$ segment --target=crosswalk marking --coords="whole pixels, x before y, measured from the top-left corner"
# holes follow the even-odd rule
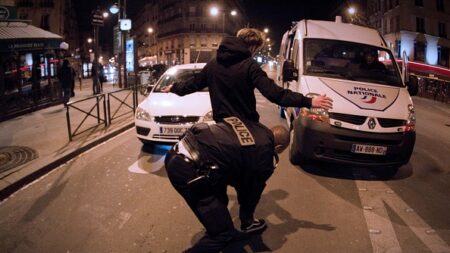
[[[386,209],[384,205],[388,205],[426,246],[432,253],[450,253],[450,246],[443,240],[439,236],[414,210],[383,182],[356,180],[356,184],[359,189],[359,194],[362,206],[367,208],[363,208],[364,215],[369,230],[369,234],[373,248],[373,252],[377,253],[382,252],[402,252],[394,230]]]

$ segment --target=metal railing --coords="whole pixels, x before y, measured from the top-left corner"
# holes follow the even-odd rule
[[[134,113],[137,106],[137,94],[136,90],[137,88],[136,86],[128,88],[119,90],[107,93],[107,107],[108,121],[110,125],[113,120],[114,120],[131,113],[135,114]],[[115,109],[113,112],[111,109],[111,103],[112,101],[116,101],[120,103],[119,104]],[[124,91],[128,93],[124,96],[126,97],[121,98],[116,94],[120,93],[124,93]],[[130,95],[132,101],[131,105],[126,102],[129,102]],[[125,112],[123,112],[122,108],[125,108]]]
[[[72,141],[74,136],[78,135],[97,127],[102,124],[106,127],[108,123],[107,121],[106,108],[105,94],[101,94],[93,96],[87,98],[67,103],[66,110],[67,127],[68,127],[69,140]],[[74,131],[72,133],[70,111],[70,107],[84,114],[84,116],[80,123],[76,126]],[[86,121],[90,117],[88,116],[95,118],[98,123],[85,129],[81,130],[81,128]],[[79,105],[83,102],[90,101],[95,100],[96,102],[87,110],[80,108]],[[103,118],[101,118],[100,113],[100,101],[103,105]],[[95,108],[96,110],[96,116],[92,113]],[[82,103],[85,104],[87,103]]]
[[[112,124],[112,122],[122,117],[131,114],[133,116],[138,104],[138,91],[141,87],[138,85],[110,92],[92,96],[87,98],[67,103],[66,110],[66,116],[69,136],[69,140],[72,141],[74,137],[85,132],[103,125],[106,127]],[[70,108],[77,110],[77,112],[81,112],[84,116],[72,132],[72,118],[70,116]],[[94,100],[96,101],[91,107],[85,105],[90,102],[86,102]],[[96,123],[88,122],[86,120],[96,118]],[[82,104],[89,109],[79,108]],[[92,113],[95,109],[96,114]],[[120,96],[121,92],[124,96]]]

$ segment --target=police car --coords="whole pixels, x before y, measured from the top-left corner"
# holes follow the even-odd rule
[[[213,123],[212,111],[209,94],[207,89],[184,96],[179,96],[173,93],[167,93],[161,92],[165,87],[173,83],[192,78],[195,74],[200,72],[206,63],[197,63],[195,64],[189,64],[179,65],[169,68],[159,79],[147,98],[139,104],[135,114],[135,124],[137,137],[145,144],[150,144],[154,142],[172,143],[177,142],[181,135],[194,124],[200,122]]]
[[[402,165],[409,162],[415,142],[415,112],[411,96],[418,92],[412,83],[406,82],[406,72],[400,70],[392,53],[382,37],[376,30],[351,24],[343,23],[341,17],[337,17],[335,22],[312,20],[302,20],[284,34],[281,44],[279,68],[277,74],[282,86],[304,94],[309,97],[325,94],[334,100],[332,110],[285,107],[283,112],[291,129],[290,161],[296,165],[307,160],[316,160],[391,169],[395,170]]]

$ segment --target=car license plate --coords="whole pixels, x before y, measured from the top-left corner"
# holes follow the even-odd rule
[[[368,154],[375,155],[386,155],[387,149],[387,147],[383,146],[366,145],[358,144],[353,144],[352,146],[352,150],[350,150],[354,153]]]
[[[181,135],[189,128],[183,128],[167,127],[160,127],[160,134],[173,135]]]

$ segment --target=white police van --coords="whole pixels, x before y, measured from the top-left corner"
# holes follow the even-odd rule
[[[417,92],[417,87],[407,87],[394,57],[381,35],[376,30],[342,22],[340,17],[336,17],[336,21],[303,20],[296,23],[284,34],[281,45],[277,75],[279,85],[311,97],[325,94],[334,100],[332,110],[297,108],[282,108],[282,116],[287,118],[291,131],[290,161],[297,165],[305,160],[318,160],[357,165],[397,168],[409,161],[415,142],[415,114],[412,100],[410,96]]]

